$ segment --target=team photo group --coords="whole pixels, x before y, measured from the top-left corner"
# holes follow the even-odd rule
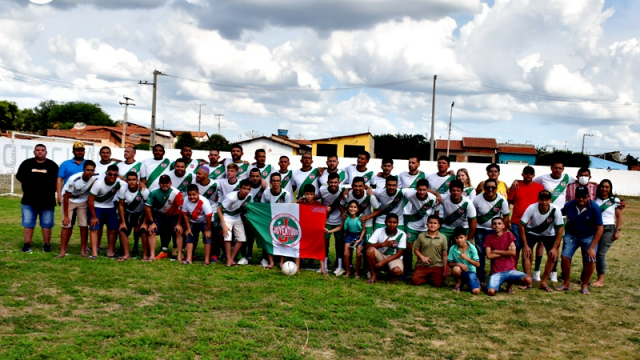
[[[227,266],[258,264],[267,269],[310,269],[322,274],[360,278],[373,285],[382,277],[391,281],[406,281],[416,285],[444,286],[449,275],[455,282],[452,290],[493,295],[503,287],[508,292],[538,288],[548,292],[570,290],[572,260],[578,249],[583,262],[579,291],[588,296],[590,287],[604,287],[607,252],[621,234],[625,201],[614,196],[612,181],[592,182],[589,168],[580,168],[577,174],[566,174],[561,158],[551,164],[549,173],[535,175],[535,168],[525,165],[520,179],[508,184],[500,180],[500,165],[487,165],[487,177],[474,186],[466,168],[451,169],[450,158],[441,155],[433,172],[421,170],[419,157],[408,157],[408,169],[395,169],[393,159],[382,159],[380,170],[369,167],[370,154],[364,150],[358,155],[357,163],[341,168],[337,156],[326,156],[326,164],[316,168],[311,153],[301,154],[300,165],[292,164],[287,156],[280,157],[276,166],[267,164],[266,152],[259,148],[248,161],[240,145],[232,145],[230,158],[222,159],[218,150],[209,150],[208,159],[195,159],[189,146],[182,147],[179,159],[167,159],[162,144],[152,147],[153,158],[139,160],[133,147],[124,148],[124,161],[112,160],[109,146],[99,149],[100,161],[85,160],[85,144],[76,141],[73,146],[73,157],[58,165],[47,157],[46,145],[36,144],[33,157],[20,164],[16,177],[24,191],[21,202],[24,237],[23,252],[31,252],[33,235],[38,219],[44,241],[42,251],[50,252],[56,205],[61,213],[60,248],[56,258],[64,258],[75,227],[80,233],[80,255],[92,260],[102,255],[122,262],[136,258],[146,262],[168,259],[187,265],[203,259],[195,256],[199,241],[203,242],[204,265],[222,261]],[[271,208],[292,203],[321,217],[323,230],[307,236],[298,251],[281,255],[276,237],[272,243],[261,235],[262,223],[251,209],[270,204]],[[297,226],[305,226],[302,215],[299,224],[289,225],[287,218],[271,221],[272,228],[286,240],[299,233]],[[307,256],[302,246],[311,242],[316,250],[315,256]],[[332,262],[329,257],[332,242],[335,254]],[[254,259],[254,248],[262,255]]]

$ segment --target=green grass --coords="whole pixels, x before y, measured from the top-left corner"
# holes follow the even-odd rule
[[[61,260],[52,258],[59,248],[59,226],[54,229],[53,251],[49,255],[39,252],[42,240],[37,228],[33,254],[21,254],[20,199],[0,197],[0,359],[86,358],[151,359],[341,358],[526,359],[568,359],[640,358],[640,279],[639,270],[640,201],[631,198],[625,213],[624,237],[610,250],[606,287],[592,290],[592,296],[579,295],[577,285],[568,293],[545,293],[538,290],[520,291],[512,295],[501,292],[495,297],[452,292],[450,278],[445,288],[420,287],[382,282],[371,286],[360,280],[320,276],[314,272],[303,272],[293,277],[286,277],[276,270],[265,271],[259,265],[226,269],[222,264],[184,266],[165,260],[149,263],[134,261],[119,263],[103,258],[91,261],[79,257],[79,244],[75,232],[68,257]],[[580,264],[576,256],[573,277],[579,276]]]

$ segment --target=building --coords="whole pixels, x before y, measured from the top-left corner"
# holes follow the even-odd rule
[[[628,170],[628,166],[617,162],[607,160],[594,156],[589,156],[590,162],[590,168],[594,169],[617,170]]]
[[[256,149],[261,149],[265,150],[268,157],[273,156],[281,156],[300,155],[311,152],[311,141],[307,140],[298,140],[290,139],[285,136],[272,135],[270,136],[262,136],[237,142],[236,144],[241,145],[246,158],[253,158]]]
[[[498,145],[498,162],[504,164],[513,164],[534,165],[536,160],[537,155],[537,151],[533,145],[529,144],[516,144],[502,143]]]
[[[196,131],[187,131],[175,130],[171,130],[175,138],[174,139],[174,143],[176,142],[178,137],[184,133],[191,133],[194,138],[195,139],[200,142],[205,142],[209,140],[209,136],[207,132],[201,131],[200,132]]]
[[[336,155],[340,157],[357,157],[361,151],[368,151],[371,155],[371,157],[375,157],[375,142],[372,134],[368,132],[357,134],[340,136],[311,140],[312,146],[312,155],[317,156],[325,156]]]
[[[496,139],[492,138],[463,137],[462,140],[451,140],[449,143],[449,157],[451,161],[460,162],[488,163],[492,163],[496,162],[496,151],[498,147]],[[436,158],[447,154],[448,140],[437,139],[436,141],[435,148]]]
[[[72,128],[67,130],[51,129],[47,129],[47,136],[66,138],[93,142],[97,146],[122,147],[123,130],[123,125],[109,126],[88,125],[81,129]],[[141,144],[150,144],[151,129],[131,122],[127,122],[126,137],[124,141],[126,146],[135,146]],[[172,134],[164,133],[156,131],[156,143],[162,144],[166,148],[173,148],[174,139]]]

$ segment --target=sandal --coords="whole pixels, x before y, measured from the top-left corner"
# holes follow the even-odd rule
[[[460,291],[460,286],[455,286],[452,291],[455,292],[459,293]]]
[[[181,264],[185,265],[189,264],[187,265],[191,265],[193,263],[186,260],[182,260],[181,263]]]
[[[567,285],[567,287],[563,285],[560,286],[555,289],[559,291],[569,291],[570,289]]]
[[[584,288],[580,290],[580,294],[581,293],[585,295],[590,295],[590,293],[588,289],[586,288]]]
[[[96,260],[97,258],[97,256],[94,256],[92,255],[87,258],[90,260]]]
[[[118,260],[118,262],[126,261],[131,259],[132,258],[119,257]]]
[[[554,292],[554,291],[551,287],[547,286],[543,287],[541,287],[538,289],[546,291],[547,292]]]
[[[516,292],[514,288],[512,287],[510,287],[507,289],[509,294],[514,294]]]
[[[523,286],[519,286],[518,289],[523,290],[530,290],[532,289],[532,285],[521,285]]]

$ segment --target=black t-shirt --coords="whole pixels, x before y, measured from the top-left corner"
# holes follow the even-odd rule
[[[38,163],[35,158],[31,158],[24,161],[19,168],[16,177],[21,183],[23,192],[23,196],[21,202],[22,204],[42,208],[53,208],[56,204],[56,196],[55,198],[58,171],[59,167],[54,161],[47,159],[42,163]]]

